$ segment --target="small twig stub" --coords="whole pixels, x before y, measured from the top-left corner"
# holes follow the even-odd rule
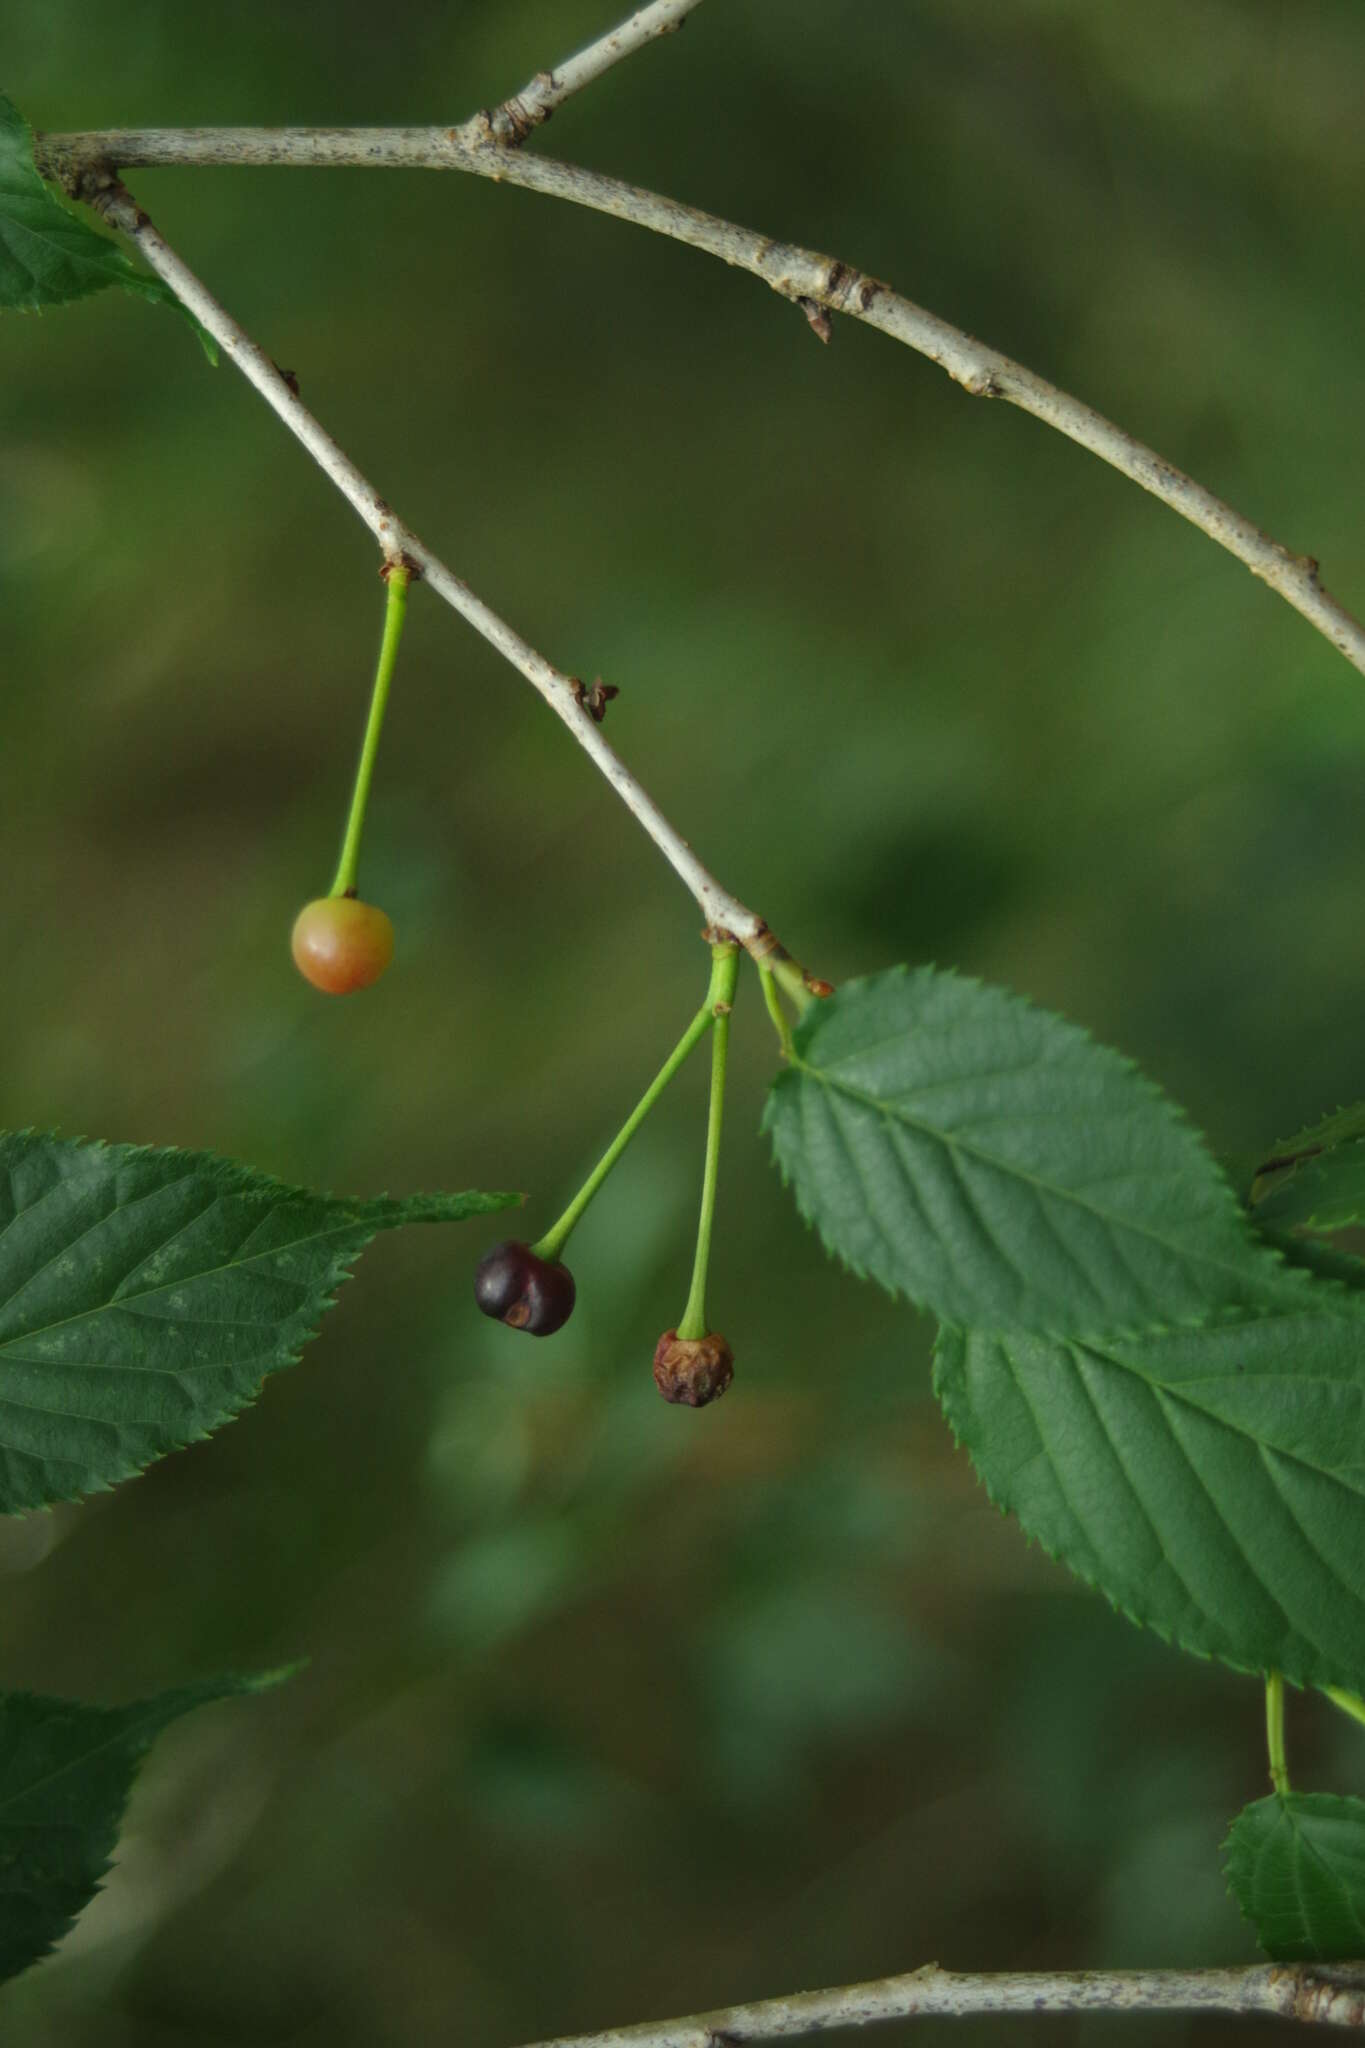
[[[828,344],[832,338],[833,328],[828,310],[815,299],[799,294],[795,302],[799,306],[812,330],[822,342]]]

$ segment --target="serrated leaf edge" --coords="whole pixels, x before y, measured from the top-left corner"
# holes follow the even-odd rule
[[[956,1448],[965,1454],[984,1493],[1000,1515],[1015,1522],[1029,1547],[1035,1547],[1091,1591],[1099,1594],[1116,1614],[1181,1653],[1252,1676],[1263,1676],[1263,1666],[1187,1639],[1177,1627],[1167,1626],[1116,1596],[1095,1576],[1027,1524],[1019,1510],[988,1480],[970,1442],[961,1433],[939,1385],[940,1343],[948,1335],[966,1339],[961,1327],[940,1320],[931,1355],[931,1389]],[[1352,1677],[1343,1669],[1341,1673],[1317,1678],[1286,1670],[1283,1675],[1291,1684],[1325,1693],[1331,1686],[1352,1686]],[[972,1327],[982,1337],[1007,1343],[1013,1332]],[[1143,1336],[1177,1335],[1188,1332],[1186,1325],[1168,1325]],[[1045,1340],[1084,1345],[1087,1340],[1075,1336]],[[1358,1674],[1353,1682],[1359,1686],[1365,1674]]]
[[[59,1504],[72,1504],[110,1492],[141,1475],[164,1458],[209,1439],[256,1404],[268,1379],[299,1364],[306,1349],[317,1339],[326,1316],[337,1304],[341,1288],[354,1277],[355,1262],[381,1232],[411,1222],[469,1220],[521,1203],[526,1197],[515,1192],[488,1196],[499,1205],[456,1220],[435,1215],[373,1219],[345,1211],[346,1198],[302,1188],[220,1154],[195,1149],[64,1136],[60,1132],[29,1127],[0,1130],[0,1170],[4,1170],[3,1152],[7,1139],[22,1139],[116,1157],[115,1171],[130,1161],[151,1159],[204,1164],[224,1179],[223,1193],[246,1193],[282,1205],[289,1201],[319,1202],[339,1207],[336,1231],[366,1232],[359,1243],[329,1260],[316,1319],[302,1333],[297,1344],[263,1375],[254,1392],[237,1399],[224,1395],[222,1416],[209,1428],[174,1437],[144,1460],[119,1459],[110,1476],[70,1491],[53,1487],[45,1500],[8,1511],[15,1516],[44,1512]],[[394,1198],[384,1195],[363,1201],[393,1202],[400,1211],[405,1201],[418,1202],[422,1197]],[[484,1191],[466,1190],[451,1194],[454,1201],[461,1195]]]
[[[917,967],[899,965],[841,985],[841,989],[873,989],[901,980],[931,976],[945,978],[1027,1010],[1071,1032],[1082,1042],[1118,1064],[1168,1115],[1169,1119],[1189,1131],[1243,1231],[1250,1249],[1273,1265],[1291,1285],[1332,1291],[1349,1300],[1354,1292],[1347,1283],[1311,1272],[1292,1261],[1255,1227],[1204,1134],[1181,1104],[1157,1084],[1129,1056],[1095,1038],[1089,1029],[1015,991],[928,962]],[[817,1078],[822,1070],[799,1057],[779,1070],[768,1087],[758,1131],[769,1139],[773,1163],[803,1222],[817,1234],[827,1256],[855,1278],[878,1286],[892,1300],[906,1300],[920,1313],[937,1316],[929,1302],[876,1276],[833,1244],[819,1219],[803,1199],[779,1155],[773,1129],[773,1107],[781,1088],[798,1082],[802,1070]],[[1193,1330],[1213,1326],[1225,1315],[1272,1316],[1279,1311],[1269,1304],[1263,1309],[1218,1309],[1172,1323],[1123,1325],[1077,1330],[1038,1324],[998,1325],[1002,1336],[1012,1327],[1064,1343],[1134,1340],[1176,1329]],[[798,1054],[819,1024],[820,1008],[814,1004],[794,1026],[793,1039]],[[1360,1313],[1354,1302],[1347,1315]],[[972,1325],[986,1330],[998,1326]]]
[[[1335,1805],[1359,1808],[1359,1821],[1365,1829],[1365,1800],[1351,1794],[1291,1792],[1288,1796],[1274,1792],[1244,1806],[1228,1825],[1228,1832],[1220,1846],[1219,1853],[1226,1891],[1254,1935],[1261,1950],[1272,1961],[1326,1960],[1322,1958],[1280,1958],[1263,1940],[1260,1927],[1234,1886],[1233,1863],[1238,1853],[1247,1856],[1237,1841],[1237,1827],[1252,1811],[1265,1805],[1278,1804],[1287,1821],[1294,1826],[1292,1804],[1316,1799],[1329,1800]],[[1324,1868],[1334,1883],[1340,1884],[1340,1880],[1324,1862]],[[1249,1861],[1245,1866],[1247,1877],[1252,1873]],[[1312,1853],[1322,1861],[1320,1852],[1313,1848]]]
[[[220,1679],[198,1681],[129,1703],[122,1709],[102,1710],[90,1702],[59,1695],[44,1695],[25,1689],[4,1689],[3,1699],[25,1701],[78,1714],[103,1711],[134,1713],[179,1695],[183,1702],[175,1711],[154,1716],[145,1738],[125,1733],[91,1749],[38,1782],[44,1786],[87,1764],[103,1748],[126,1745],[132,1749],[130,1779],[112,1816],[114,1848],[99,1867],[86,1899],[43,1943],[16,1975],[49,1957],[67,1937],[95,1897],[105,1889],[105,1880],[116,1865],[118,1844],[135,1785],[148,1754],[163,1730],[200,1707],[262,1692],[287,1681],[306,1666],[308,1660],[302,1659],[255,1674],[226,1674]],[[36,1788],[29,1785],[19,1797],[28,1797]],[[3,1823],[4,1803],[0,1801],[0,1827]]]

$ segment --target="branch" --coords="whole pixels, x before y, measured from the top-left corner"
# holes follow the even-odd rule
[[[910,1974],[835,1989],[801,1993],[677,2019],[540,2042],[535,2048],[724,2048],[920,2016],[1092,2011],[1211,2012],[1266,2015],[1341,2027],[1365,2027],[1365,1966],[1262,1966],[1224,1970],[970,1974],[950,1973],[932,1963]]]
[[[653,0],[628,19],[552,71],[542,71],[519,94],[513,95],[487,116],[474,117],[498,143],[517,146],[571,96],[649,42],[677,30],[701,0]]]
[[[524,88],[491,110],[481,110],[456,128],[119,130],[34,136],[35,160],[42,175],[58,180],[76,197],[84,174],[92,170],[184,164],[450,168],[452,141],[472,150],[491,143],[514,150],[567,100],[646,44],[678,30],[702,0],[651,0],[649,4],[554,69],[539,72]]]
[[[746,270],[807,312],[841,313],[864,321],[938,364],[970,395],[1004,399],[1075,441],[1203,531],[1304,616],[1358,670],[1365,674],[1365,629],[1320,583],[1317,560],[1292,552],[1171,463],[1084,403],[873,278],[835,259],[789,244],[601,173],[504,146],[497,139],[505,109],[526,102],[525,93],[491,115],[479,115],[459,128],[119,130],[38,137],[39,167],[74,190],[91,166],[193,164],[370,166],[452,169],[535,190],[644,227]]]
[[[81,194],[103,217],[132,240],[144,258],[287,425],[373,533],[388,561],[402,560],[530,681],[567,727],[694,896],[708,925],[727,931],[758,959],[779,970],[788,963],[761,918],[717,883],[605,739],[581,682],[558,671],[444,564],[395,513],[300,400],[269,357],[252,341],[161,237],[146,214],[114,177],[88,174]]]

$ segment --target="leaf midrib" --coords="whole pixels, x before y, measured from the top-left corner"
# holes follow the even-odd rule
[[[1312,1859],[1319,1867],[1322,1874],[1345,1904],[1349,1918],[1361,1934],[1365,1934],[1365,1920],[1357,1909],[1354,1896],[1350,1887],[1333,1867],[1308,1834],[1304,1821],[1286,1800],[1282,1805],[1282,1810],[1302,1860]],[[1310,1934],[1309,1916],[1304,1908],[1301,1876],[1297,1860],[1291,1859],[1302,1925],[1306,1934]]]
[[[1243,1425],[1206,1407],[1186,1394],[1186,1381],[1172,1382],[1144,1373],[1140,1368],[1104,1347],[1104,1339],[1069,1337],[1060,1340],[1070,1351],[1087,1353],[1099,1366],[1110,1366],[1129,1374],[1156,1397],[1164,1396],[1253,1448],[1260,1454],[1281,1459],[1305,1471],[1327,1479],[1358,1500],[1361,1496],[1338,1477],[1338,1468],[1317,1464],[1304,1455],[1271,1442]],[[1012,1333],[1001,1332],[998,1340],[1007,1347]],[[1107,1426],[1102,1423],[1106,1436],[1112,1438]],[[1218,1508],[1220,1519],[1227,1520]]]
[[[949,1151],[957,1151],[1003,1177],[1015,1179],[1039,1192],[1088,1213],[1110,1230],[1144,1238],[1188,1264],[1195,1257],[1211,1270],[1228,1273],[1246,1286],[1249,1276],[1244,1268],[1227,1259],[1174,1242],[1148,1226],[1117,1216],[1078,1193],[1004,1160],[952,1132],[926,1122],[907,1111],[796,1056],[791,1066],[822,1086],[860,1103],[890,1122],[900,1122]]]
[[[233,1696],[229,1693],[207,1692],[170,1714],[151,1708],[141,1720],[112,1733],[102,1741],[7,1797],[0,1797],[0,1825],[8,1808],[43,1791],[111,1750],[140,1741],[144,1730],[150,1730],[151,1737],[194,1706]],[[142,1744],[142,1753],[151,1745],[149,1741]],[[136,1768],[136,1756],[132,1759]]]
[[[319,1243],[329,1237],[343,1236],[360,1230],[364,1233],[356,1249],[357,1254],[378,1231],[388,1226],[382,1223],[367,1227],[353,1219],[347,1224],[339,1223],[329,1230],[314,1232],[242,1258],[234,1258],[215,1267],[207,1268],[99,1304],[0,1341],[0,1358],[4,1357],[14,1344],[31,1342],[67,1325],[105,1314],[131,1303],[214,1278],[221,1274],[243,1269],[260,1260]]]
[[[58,1247],[29,1272],[0,1304],[0,1316],[4,1316],[21,1299],[23,1294],[65,1257],[70,1257],[84,1241],[115,1219],[123,1219],[134,1210],[195,1181],[199,1177],[191,1170],[171,1180],[161,1183],[119,1202],[115,1190],[113,1204],[60,1243]],[[168,1238],[141,1258],[128,1271],[133,1272],[173,1244],[175,1239],[210,1212],[223,1197],[220,1189],[200,1208],[180,1223]],[[54,1189],[49,1189],[26,1209],[17,1211],[0,1238],[23,1217],[27,1217]],[[65,1179],[54,1183],[54,1187],[71,1187],[73,1182]],[[77,1198],[90,1191],[76,1187]],[[103,1191],[96,1182],[93,1189],[97,1196]]]
[[[1192,1607],[1210,1623],[1217,1622],[1204,1600],[1188,1584],[1145,1497],[1132,1478],[1108,1422],[1097,1407],[1078,1369],[1078,1353],[1084,1352],[1101,1371],[1108,1366],[1130,1374],[1159,1401],[1163,1396],[1206,1420],[1255,1451],[1261,1459],[1276,1458],[1321,1477],[1360,1500],[1330,1468],[1321,1467],[1295,1453],[1267,1443],[1254,1434],[1184,1398],[1179,1387],[1151,1378],[1108,1351],[1097,1349],[1094,1341],[1055,1339],[1071,1356],[1083,1394],[1164,1562],[1176,1578]],[[1050,1445],[1049,1436],[1010,1349],[1010,1333],[978,1332],[1002,1350],[1014,1385],[1027,1410],[1039,1446],[1067,1507],[1093,1556],[1102,1565],[1105,1553],[1072,1501],[1063,1476],[1065,1468]],[[1172,1439],[1182,1454],[1186,1469],[1203,1490],[1216,1517],[1233,1542],[1241,1562],[1292,1633],[1304,1633],[1293,1619],[1279,1594],[1265,1581],[1193,1459],[1171,1430]],[[1300,1533],[1316,1556],[1321,1556],[1293,1509],[1288,1508]],[[1102,1587],[1106,1580],[1102,1569],[1093,1576],[1082,1571],[1081,1576]],[[1332,1647],[1305,1636],[1320,1655]]]

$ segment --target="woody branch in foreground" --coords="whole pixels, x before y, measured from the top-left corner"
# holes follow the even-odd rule
[[[1005,399],[1075,441],[1195,525],[1293,606],[1358,669],[1365,674],[1365,629],[1322,585],[1316,560],[1290,550],[1167,460],[1082,401],[855,268],[797,245],[784,243],[661,195],[579,166],[520,151],[519,144],[571,94],[624,56],[677,27],[700,0],[657,0],[554,72],[541,74],[509,101],[454,128],[117,130],[38,137],[39,168],[82,196],[92,170],[162,165],[360,166],[453,169],[542,192],[642,226],[747,270],[804,311],[818,335],[829,338],[831,312],[861,319],[940,365],[970,395]]]
[[[552,71],[539,73],[520,93],[511,96],[485,117],[489,133],[499,142],[517,146],[537,126],[548,120],[560,105],[611,67],[648,43],[681,27],[684,18],[700,4],[700,0],[654,0]]]
[[[605,739],[599,728],[603,703],[615,690],[585,692],[580,680],[560,672],[482,600],[406,525],[311,413],[265,351],[252,340],[166,242],[108,164],[86,161],[69,178],[69,188],[135,243],[143,257],[288,426],[374,534],[387,562],[404,562],[531,682],[568,728],[697,900],[710,932],[723,931],[738,941],[802,1005],[820,984],[812,982],[771,933],[764,920],[712,876]],[[542,74],[514,100],[524,122],[528,103],[542,106],[541,119],[572,90],[677,23],[700,0],[659,0],[555,74]],[[498,117],[479,117],[491,131]]]
[[[749,270],[802,309],[825,339],[830,311],[864,319],[937,362],[971,394],[1007,398],[1088,448],[1205,531],[1278,591],[1365,673],[1365,630],[1321,589],[1315,564],[1284,549],[1199,485],[1079,401],[850,267],[610,178],[520,152],[518,144],[564,100],[625,56],[675,28],[700,0],[655,0],[555,72],[540,73],[520,94],[454,130],[120,131],[39,138],[39,165],[122,231],[289,427],[375,535],[387,562],[403,561],[525,675],[570,730],[694,895],[709,924],[730,932],[802,1002],[809,982],[756,915],[711,876],[606,742],[582,684],[553,667],[469,589],[399,518],[306,408],[279,372],[160,236],[116,176],[115,166],[176,163],[383,164],[455,168],[540,190],[646,226]],[[1336,2026],[1365,2027],[1365,1967],[1271,1966],[1229,1970],[958,1975],[930,1965],[908,1975],[540,2044],[548,2048],[720,2048],[920,2016],[1081,2010],[1256,2013]]]
[[[1340,2027],[1365,2028],[1365,1966],[1258,1966],[1241,1969],[1112,1972],[956,1974],[932,1964],[909,1974],[836,1989],[806,1992],[665,2021],[536,2043],[534,2048],[740,2048],[740,2044],[785,2039],[899,2019],[1049,2012],[1211,2012],[1260,2015]]]

